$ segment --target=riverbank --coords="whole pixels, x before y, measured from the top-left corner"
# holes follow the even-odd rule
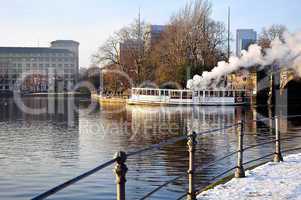
[[[212,189],[201,193],[197,198],[201,200],[206,200],[229,199],[233,200],[252,199],[256,200],[285,199],[301,199],[301,153],[299,154],[291,155],[284,157],[284,162],[278,163],[270,162],[252,170],[246,171],[246,177],[239,179],[235,178],[224,184],[219,185]]]

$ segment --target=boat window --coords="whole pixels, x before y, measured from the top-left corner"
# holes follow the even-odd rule
[[[219,96],[222,97],[224,96],[223,91],[219,91]]]
[[[187,97],[188,99],[192,99],[193,93],[189,91],[188,93],[187,91]]]
[[[203,91],[199,91],[199,95],[202,96],[203,96]]]
[[[211,98],[214,94],[214,92],[212,91],[211,92],[210,90],[209,95]]]
[[[171,98],[178,99],[180,98],[180,92],[174,91],[172,91],[171,94]]]
[[[165,91],[165,95],[168,96],[169,96],[169,92],[167,91]]]
[[[233,97],[233,91],[228,91],[228,95],[229,97]]]
[[[188,99],[189,97],[188,92],[184,91],[182,93],[182,99]]]
[[[164,96],[164,91],[162,89],[160,92],[161,97],[162,96]]]
[[[208,91],[205,91],[205,97],[208,97]]]
[[[194,97],[199,96],[199,92],[198,91],[194,91],[194,96],[196,96]]]

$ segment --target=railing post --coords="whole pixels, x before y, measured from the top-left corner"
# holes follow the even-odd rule
[[[277,116],[275,116],[275,151],[273,160],[274,162],[278,162],[283,161],[283,158],[281,152],[281,147],[280,142],[281,140],[280,135],[279,124],[279,120]]]
[[[238,124],[237,129],[238,141],[237,152],[238,150],[237,157],[237,167],[235,172],[235,176],[236,178],[240,178],[245,177],[245,172],[243,166],[243,139],[244,125],[242,121],[239,121]]]
[[[187,172],[188,174],[189,183],[189,187],[187,196],[187,200],[196,200],[196,194],[194,184],[194,178],[195,168],[194,164],[195,160],[195,147],[197,143],[196,140],[196,134],[197,133],[193,132],[189,134],[188,135],[188,141],[187,141],[189,156],[189,168]]]
[[[119,200],[125,200],[125,192],[126,174],[128,169],[125,163],[127,158],[127,156],[125,152],[122,151],[115,153],[114,157],[116,160],[116,164],[114,170],[114,172],[116,176],[116,183],[117,195],[116,199]]]

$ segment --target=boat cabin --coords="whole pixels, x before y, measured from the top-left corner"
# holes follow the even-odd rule
[[[166,89],[144,88],[132,88],[132,92],[131,97],[128,102],[131,104],[172,104],[176,105],[180,104],[199,105],[236,105],[248,103],[249,97],[250,96],[248,92],[244,90],[225,90],[227,89],[219,90],[184,90]]]

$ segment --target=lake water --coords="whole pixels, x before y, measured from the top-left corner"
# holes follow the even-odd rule
[[[232,107],[148,107],[130,106],[126,107],[106,106],[102,107],[92,103],[87,99],[32,97],[27,97],[22,100],[28,108],[33,108],[33,113],[24,112],[12,99],[0,99],[0,199],[7,200],[18,200],[29,199],[112,158],[115,152],[121,150],[129,152],[171,138],[185,134],[185,129],[201,131],[232,124],[242,119],[248,120],[245,130],[245,144],[254,144],[266,141],[274,135],[270,127],[272,121],[260,122],[254,122],[250,120],[268,116],[269,112],[263,108],[263,112],[258,112],[255,108]],[[138,155],[129,158],[127,162],[129,170],[127,174],[127,199],[139,199],[156,187],[173,178],[187,171],[188,164],[186,140],[163,148]],[[115,177],[111,166],[50,197],[49,199],[91,200],[98,199],[106,200],[115,199]],[[237,138],[234,127],[227,130],[203,135],[197,138],[196,164],[199,168],[214,160],[236,150]],[[211,178],[229,168],[235,166],[235,156],[231,156],[216,165],[198,173],[196,179],[200,188],[208,184]],[[187,191],[187,181],[185,177],[169,185],[153,195],[150,199],[175,199]],[[246,161],[273,152],[274,145],[270,144],[244,152]],[[281,120],[281,131],[292,131],[296,134],[301,133],[300,118],[293,121]],[[299,145],[301,140],[295,139],[283,143],[283,148],[291,148]],[[35,109],[46,108],[40,113]]]

